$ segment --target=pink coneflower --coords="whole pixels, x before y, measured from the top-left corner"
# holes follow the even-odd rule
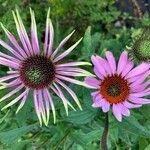
[[[56,121],[56,116],[54,104],[50,92],[52,91],[59,97],[60,97],[64,105],[66,112],[68,116],[68,105],[73,109],[75,109],[71,104],[66,98],[63,93],[61,87],[67,91],[74,100],[80,109],[81,109],[80,103],[76,95],[64,82],[65,81],[84,86],[89,86],[85,83],[80,81],[72,78],[78,76],[93,76],[89,72],[79,68],[76,66],[87,65],[91,64],[87,62],[75,62],[61,63],[61,60],[65,57],[80,43],[81,39],[78,41],[68,49],[63,52],[58,54],[65,44],[69,39],[74,32],[74,31],[61,41],[56,50],[52,51],[54,35],[54,31],[49,15],[50,10],[48,11],[46,23],[45,35],[45,39],[43,47],[43,51],[40,49],[37,34],[37,30],[34,13],[31,9],[30,11],[31,15],[31,41],[30,41],[18,11],[12,13],[15,21],[18,34],[20,39],[21,45],[17,41],[13,35],[1,24],[1,25],[5,32],[12,45],[10,46],[0,39],[0,44],[13,55],[8,55],[0,52],[0,64],[10,67],[11,69],[5,77],[0,78],[1,89],[8,88],[13,88],[12,91],[2,97],[0,101],[3,101],[12,96],[18,94],[18,96],[8,104],[2,108],[2,110],[11,106],[19,101],[21,102],[16,112],[17,112],[22,108],[26,101],[30,91],[33,91],[33,96],[35,108],[41,126],[43,121],[45,125],[48,125],[50,109],[51,109],[53,114],[54,122]]]
[[[92,62],[94,66],[94,71],[95,73],[99,79],[93,78],[95,77],[88,77],[85,79],[85,83],[94,87],[98,90],[97,91],[92,93],[93,101],[93,107],[101,107],[103,111],[103,112],[107,112],[110,110],[110,106],[112,106],[112,111],[114,115],[117,119],[118,121],[122,121],[122,115],[127,116],[131,115],[129,109],[139,107],[143,105],[143,104],[147,104],[150,103],[150,100],[146,98],[141,98],[150,94],[150,90],[149,86],[150,82],[145,80],[150,73],[148,64],[144,63],[134,68],[133,69],[134,66],[132,61],[128,59],[128,55],[126,51],[124,51],[121,55],[118,64],[118,66],[112,53],[108,51],[106,53],[106,59],[104,59],[96,55],[91,57]]]

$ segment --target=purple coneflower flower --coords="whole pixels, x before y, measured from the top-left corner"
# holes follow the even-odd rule
[[[134,68],[133,61],[129,60],[128,55],[126,51],[122,52],[118,64],[118,66],[112,53],[108,51],[106,53],[106,59],[104,59],[96,55],[91,57],[92,62],[94,66],[94,71],[97,76],[100,79],[97,79],[93,77],[88,77],[85,79],[85,83],[94,87],[98,90],[97,91],[92,93],[93,101],[93,107],[101,107],[103,111],[103,112],[107,112],[110,110],[110,106],[112,106],[112,111],[114,115],[117,119],[118,121],[122,121],[122,115],[127,116],[131,115],[129,109],[139,107],[143,105],[143,104],[147,104],[150,103],[149,99],[142,97],[149,95],[150,93],[150,88],[148,87],[150,83],[149,81],[146,81],[146,79],[150,73],[148,64],[144,63]]]
[[[0,101],[3,101],[10,97],[19,93],[21,93],[13,100],[8,104],[2,108],[2,110],[7,108],[19,101],[21,102],[16,112],[17,112],[22,108],[26,101],[29,93],[32,89],[33,93],[34,103],[36,112],[41,126],[43,121],[45,125],[48,125],[49,117],[49,110],[51,109],[53,114],[54,122],[56,121],[56,116],[54,104],[49,90],[50,89],[59,97],[60,97],[64,105],[67,116],[68,114],[68,106],[75,110],[75,109],[71,104],[66,98],[61,90],[60,86],[67,91],[74,100],[80,109],[82,109],[79,101],[76,95],[64,82],[65,81],[84,86],[89,86],[85,83],[80,81],[72,78],[78,76],[93,76],[89,72],[79,68],[76,66],[87,65],[91,64],[87,62],[75,62],[61,63],[61,60],[65,57],[80,43],[81,39],[64,52],[60,54],[58,54],[64,45],[69,39],[74,32],[74,31],[65,38],[58,46],[56,50],[52,51],[53,44],[54,34],[52,23],[49,17],[50,10],[48,11],[46,23],[45,35],[45,39],[43,47],[44,51],[40,50],[37,34],[37,30],[34,13],[31,9],[30,11],[31,15],[31,42],[28,36],[20,16],[18,10],[12,13],[15,21],[18,34],[20,39],[21,46],[17,41],[13,35],[1,24],[1,25],[5,32],[12,45],[13,46],[7,45],[4,41],[0,39],[0,44],[13,55],[8,55],[0,52],[0,64],[10,67],[11,69],[5,77],[0,78],[1,89],[8,88],[13,88],[12,91],[2,97]]]

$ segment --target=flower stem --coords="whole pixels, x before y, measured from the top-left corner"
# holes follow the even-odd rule
[[[108,150],[107,143],[108,130],[109,126],[109,118],[108,113],[109,112],[105,113],[105,119],[104,130],[102,135],[100,144],[101,146],[101,150]]]

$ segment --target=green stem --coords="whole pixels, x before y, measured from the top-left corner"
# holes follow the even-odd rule
[[[108,130],[109,126],[109,118],[108,113],[105,113],[105,119],[104,130],[102,135],[100,144],[101,146],[101,150],[108,150],[107,143]]]

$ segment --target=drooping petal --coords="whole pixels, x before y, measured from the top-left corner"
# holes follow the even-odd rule
[[[17,102],[23,97],[26,96],[29,91],[29,88],[26,88],[26,90],[16,98],[9,103],[1,109],[3,110],[11,106]]]
[[[55,80],[61,85],[61,86],[65,88],[72,97],[80,109],[81,111],[82,109],[81,105],[75,93],[66,85],[58,79]]]
[[[27,91],[26,95],[25,95],[21,101],[21,102],[16,111],[16,115],[19,111],[24,105],[27,99],[29,91]]]
[[[15,89],[10,92],[2,97],[0,100],[0,102],[3,101],[8,98],[15,94],[23,88],[25,86],[22,84],[20,85]]]
[[[45,125],[47,126],[47,118],[46,114],[45,107],[43,100],[42,91],[40,88],[38,91],[37,89],[37,97],[38,95],[37,99],[38,97],[39,108],[40,114],[41,112],[42,119]]]
[[[48,90],[47,89],[46,87],[44,90],[44,94],[45,100],[46,98],[49,102],[52,110],[53,115],[54,123],[56,122],[56,113],[54,104],[51,96]]]
[[[39,120],[40,124],[41,127],[42,125],[42,120],[40,112],[39,107],[37,96],[37,90],[34,90],[34,96],[33,96],[34,98],[34,102],[35,110]]]

